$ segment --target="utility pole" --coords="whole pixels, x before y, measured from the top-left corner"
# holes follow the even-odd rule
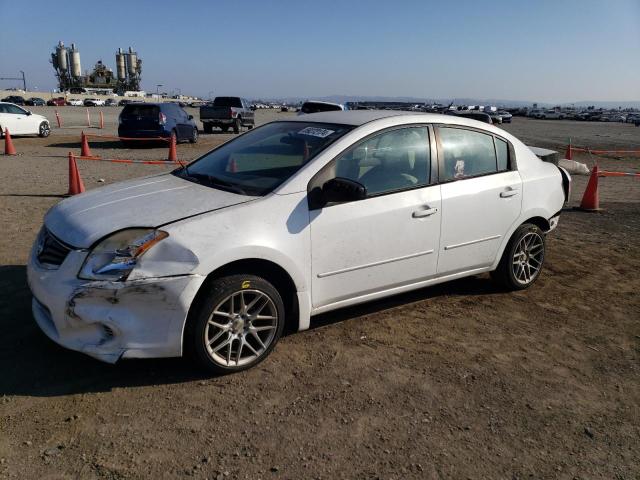
[[[20,73],[23,75],[20,77],[0,77],[0,80],[16,80],[20,81],[21,80],[23,84],[23,90],[26,91],[26,80],[24,71],[20,71]]]

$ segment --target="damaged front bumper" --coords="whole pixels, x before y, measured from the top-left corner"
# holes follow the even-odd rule
[[[39,265],[33,250],[27,268],[28,283],[33,294],[32,309],[35,320],[43,332],[55,342],[66,348],[82,352],[102,361],[114,363],[121,358],[173,357],[182,355],[182,335],[189,308],[205,277],[198,275],[179,275],[167,277],[148,278],[121,282],[80,280],[76,277],[87,253],[83,251],[72,250],[60,267],[53,269]]]

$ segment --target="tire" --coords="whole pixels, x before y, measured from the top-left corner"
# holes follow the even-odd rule
[[[204,133],[209,134],[210,134],[213,132],[213,128],[212,124],[208,123],[203,123],[203,127]]]
[[[255,366],[270,354],[282,334],[285,323],[285,308],[280,294],[271,283],[260,277],[252,275],[232,275],[214,280],[208,288],[207,296],[201,301],[187,327],[187,349],[192,351],[197,362],[208,371],[219,374],[238,372]],[[247,305],[244,315],[241,305]]]
[[[233,125],[233,131],[236,135],[237,134],[240,132],[241,126],[241,120],[240,118],[236,118]]]
[[[496,270],[491,273],[491,277],[499,284],[507,290],[513,291],[527,289],[538,279],[543,266],[546,246],[544,233],[537,225],[526,223],[516,229],[507,246]]]
[[[223,133],[226,133],[228,130],[229,126],[227,125],[221,125],[220,128]]]
[[[0,139],[3,139],[4,137],[4,129],[0,124]]]
[[[192,135],[189,141],[192,144],[196,144],[198,140],[198,129],[194,127]]]
[[[249,124],[248,127],[248,129],[252,129],[254,128],[254,124]]]
[[[42,122],[39,126],[38,133],[39,137],[44,138],[48,137],[50,134],[50,127],[48,123],[46,122]]]

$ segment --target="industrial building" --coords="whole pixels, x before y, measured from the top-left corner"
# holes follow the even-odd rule
[[[140,91],[141,72],[142,62],[137,53],[131,47],[125,53],[120,47],[115,55],[116,61],[116,75],[100,60],[96,63],[92,72],[88,72],[83,75],[81,66],[80,53],[74,42],[69,49],[60,41],[51,55],[51,62],[58,78],[59,90],[63,92],[78,93],[93,92],[100,93],[115,93],[122,94],[126,91]]]

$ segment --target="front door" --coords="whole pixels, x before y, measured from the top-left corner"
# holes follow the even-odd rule
[[[380,291],[411,284],[434,276],[436,272],[440,232],[440,186],[431,184],[431,152],[428,126],[416,126],[390,130],[365,139],[325,167],[311,182],[310,188],[319,187],[330,178],[341,177],[361,182],[367,189],[367,198],[358,201],[329,205],[310,212],[312,263],[312,303],[315,308]]]
[[[513,161],[513,150],[504,139],[474,130],[442,126],[438,130],[438,144],[441,160],[440,167],[442,202],[442,231],[437,274],[444,275],[490,266],[495,261],[506,235],[519,217],[521,209],[522,183]]]

